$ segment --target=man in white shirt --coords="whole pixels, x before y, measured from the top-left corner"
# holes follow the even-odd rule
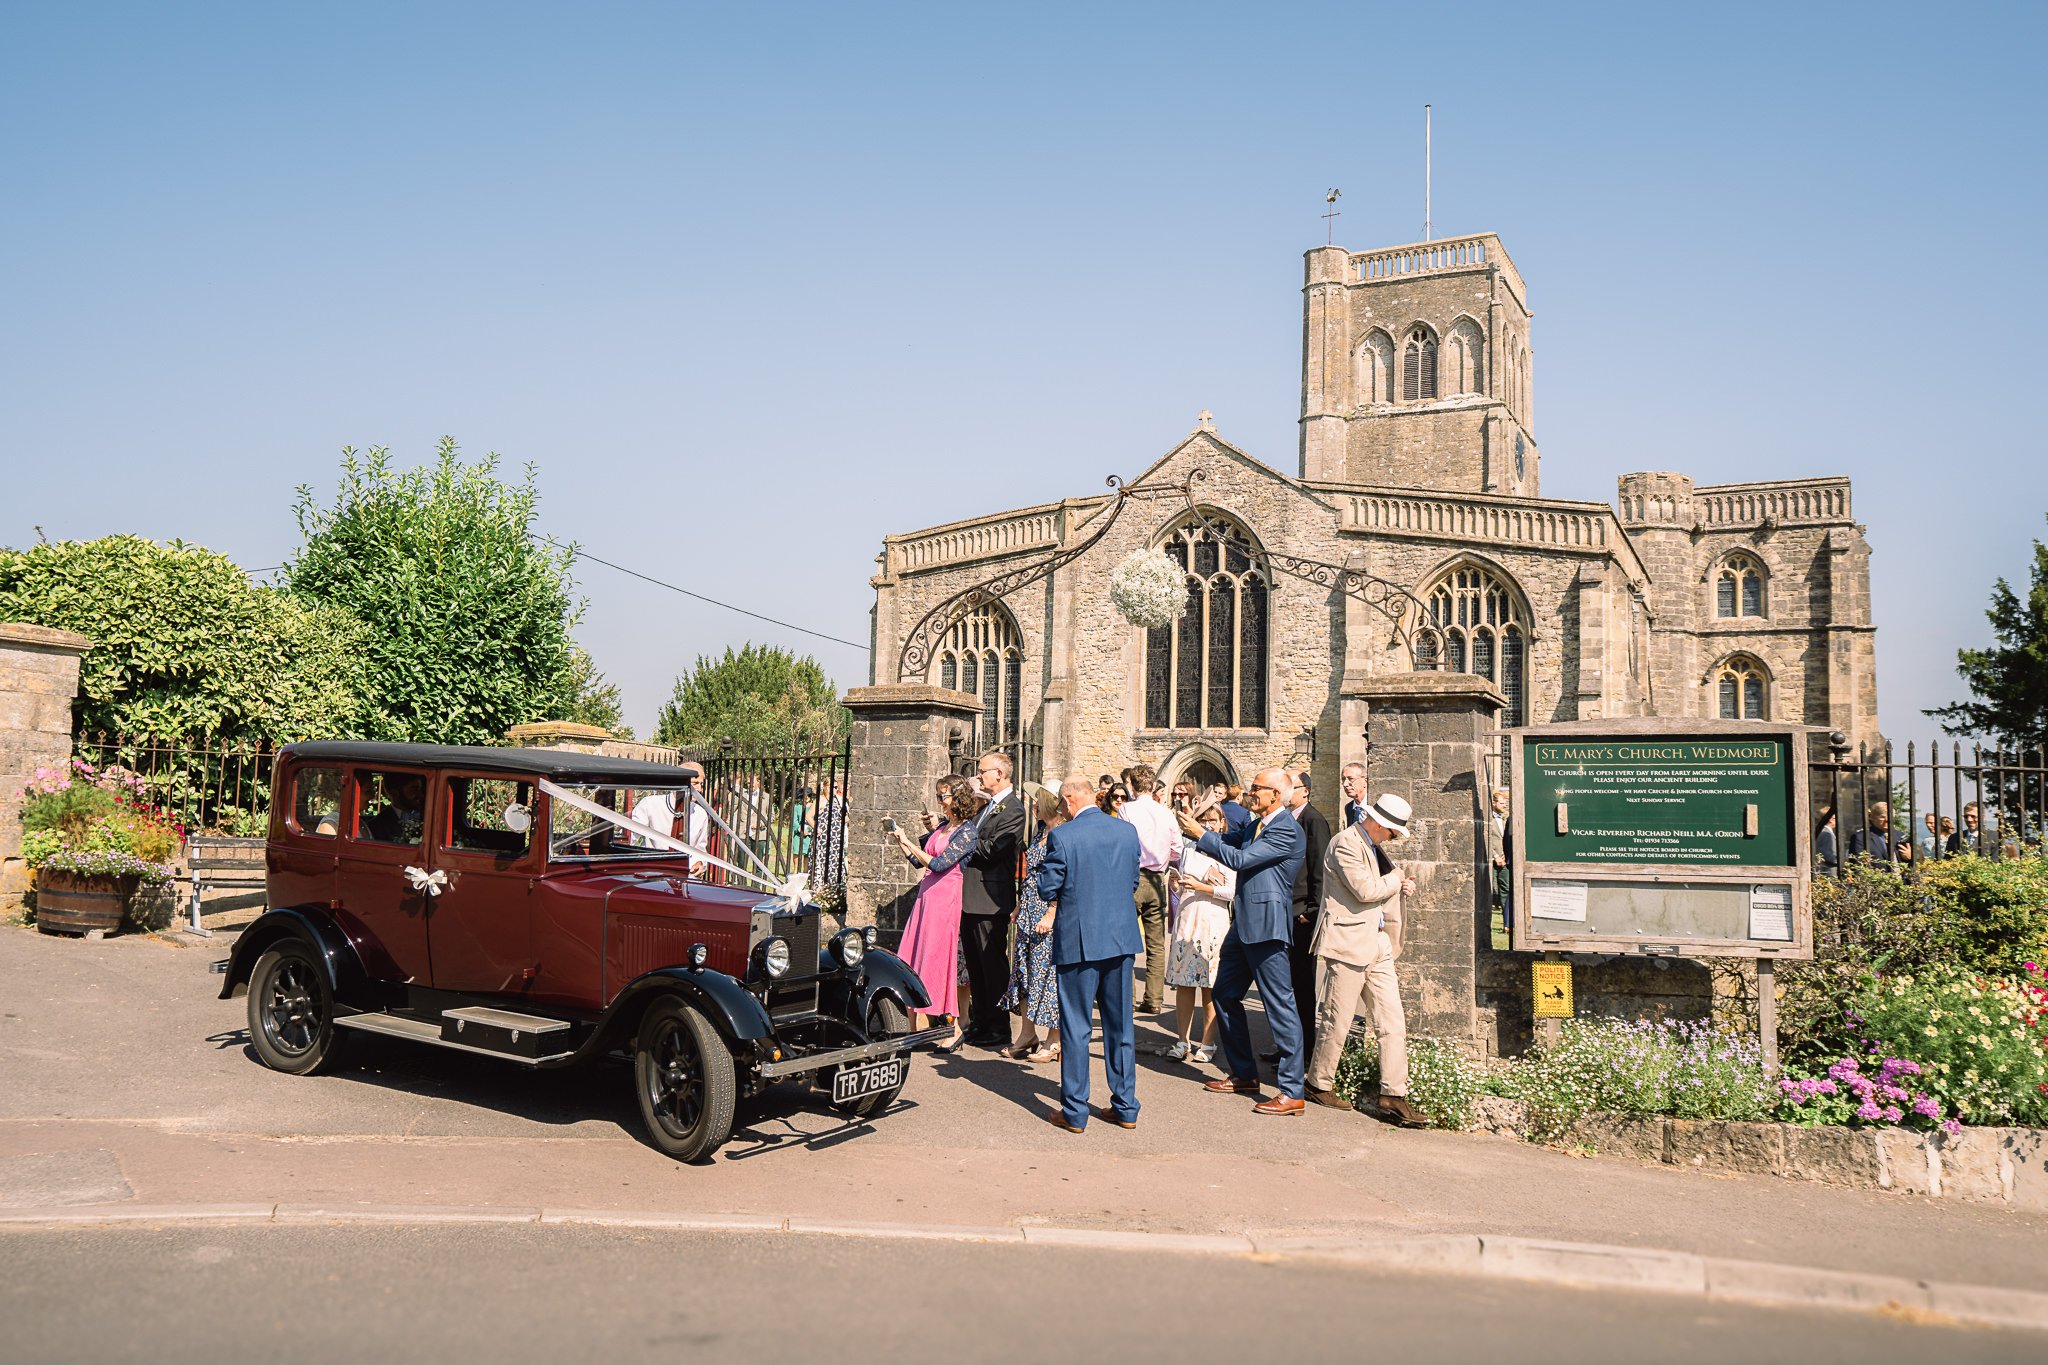
[[[663,789],[651,792],[639,799],[632,808],[631,818],[637,822],[651,826],[658,831],[686,841],[699,849],[705,849],[709,831],[709,820],[705,809],[692,790]],[[695,785],[702,785],[702,767],[692,761],[680,765],[694,775]],[[687,801],[689,810],[688,819],[677,828],[677,811]],[[631,841],[639,846],[652,847],[652,842],[635,834]]]
[[[1177,819],[1155,798],[1160,785],[1155,769],[1142,763],[1127,771],[1132,795],[1121,807],[1120,816],[1137,830],[1141,844],[1140,877],[1134,897],[1137,914],[1142,928],[1146,963],[1142,1010],[1156,1014],[1163,1010],[1168,900],[1166,873],[1179,859],[1184,842]]]

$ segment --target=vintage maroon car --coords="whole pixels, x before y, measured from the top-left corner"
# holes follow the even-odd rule
[[[654,1145],[683,1161],[706,1157],[729,1138],[737,1101],[782,1078],[805,1078],[858,1116],[886,1110],[906,1081],[910,1050],[948,1031],[910,1032],[909,1014],[929,1005],[922,983],[897,956],[875,949],[872,929],[823,934],[821,914],[792,883],[781,896],[706,882],[707,861],[681,849],[646,813],[689,807],[693,774],[684,768],[555,750],[326,742],[293,745],[278,756],[267,855],[268,910],[243,933],[225,964],[224,999],[246,986],[251,1047],[268,1067],[304,1075],[331,1064],[346,1034],[369,1031],[544,1069],[610,1057],[630,1057],[640,1111]]]

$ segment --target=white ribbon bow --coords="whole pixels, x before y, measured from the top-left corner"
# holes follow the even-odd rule
[[[424,893],[429,896],[438,896],[448,885],[447,872],[438,869],[429,873],[420,868],[406,865],[402,870],[414,891]]]

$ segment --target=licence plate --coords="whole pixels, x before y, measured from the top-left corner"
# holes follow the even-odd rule
[[[848,1065],[834,1073],[832,1085],[832,1103],[845,1104],[894,1088],[904,1080],[908,1057],[898,1055],[864,1063]]]

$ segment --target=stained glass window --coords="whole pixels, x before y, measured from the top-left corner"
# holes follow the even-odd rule
[[[1767,673],[1760,662],[1747,656],[1735,656],[1724,662],[1714,675],[1718,715],[1724,719],[1767,719],[1766,690]]]
[[[1737,554],[1730,557],[1723,566],[1716,583],[1716,614],[1718,618],[1759,617],[1765,616],[1764,574],[1761,565],[1747,554]]]
[[[1164,729],[1218,729],[1263,728],[1267,722],[1267,668],[1270,590],[1249,534],[1212,513],[1210,519],[1225,530],[1225,543],[1219,545],[1199,519],[1187,518],[1169,534],[1162,547],[1174,561],[1190,568],[1188,609],[1176,625],[1146,631],[1143,711],[1146,727]]]
[[[1019,631],[1009,612],[996,602],[984,601],[957,620],[944,636],[934,661],[934,672],[940,685],[974,694],[984,703],[976,734],[977,744],[984,748],[995,747],[1019,738],[1022,729],[1023,653]]]
[[[1519,591],[1504,577],[1492,569],[1467,562],[1448,569],[1422,597],[1427,606],[1413,646],[1416,668],[1475,673],[1496,682],[1506,700],[1505,726],[1526,724],[1526,664],[1528,624]]]

